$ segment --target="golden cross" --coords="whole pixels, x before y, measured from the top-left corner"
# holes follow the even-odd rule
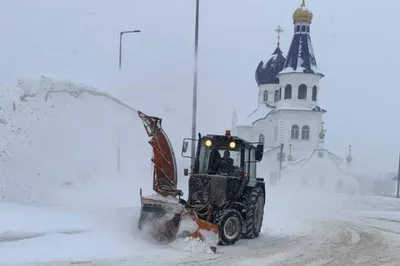
[[[302,0],[302,2],[301,7],[305,7],[306,6],[305,1],[306,0]]]
[[[278,25],[277,29],[273,30],[277,33],[277,41],[278,39],[277,44],[278,48],[280,45],[280,33],[284,32],[280,25]]]

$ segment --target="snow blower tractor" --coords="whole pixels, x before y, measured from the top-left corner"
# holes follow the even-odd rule
[[[187,237],[198,238],[209,244],[212,251],[215,252],[217,245],[233,245],[241,238],[251,239],[259,236],[262,225],[266,193],[264,179],[256,177],[256,163],[261,161],[263,156],[263,145],[259,143],[252,143],[231,135],[228,129],[224,135],[213,135],[199,136],[198,140],[184,138],[181,153],[183,157],[192,158],[186,155],[190,141],[197,142],[196,155],[194,159],[195,163],[190,173],[188,169],[184,169],[184,175],[189,177],[189,188],[187,200],[182,199],[183,194],[181,190],[177,189],[177,177],[175,157],[172,147],[165,133],[161,127],[161,119],[156,117],[150,117],[139,112],[153,148],[153,190],[158,194],[144,197],[141,190],[141,211],[138,226],[140,230],[146,229],[158,240],[172,241],[178,237]]]

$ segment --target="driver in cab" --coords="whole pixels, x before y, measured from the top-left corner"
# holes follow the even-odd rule
[[[221,158],[220,165],[220,171],[222,174],[226,174],[230,176],[233,175],[234,171],[234,165],[233,167],[234,161],[231,157],[230,159],[230,154],[229,150],[225,150],[223,157]]]

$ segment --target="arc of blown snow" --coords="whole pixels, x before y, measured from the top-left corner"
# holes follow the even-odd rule
[[[80,89],[77,91],[73,91],[65,89],[62,90],[51,90],[47,91],[45,97],[45,101],[47,102],[49,94],[56,93],[66,93],[76,98],[83,93],[87,93],[94,96],[100,96],[105,97],[126,108],[134,112],[140,111],[136,109],[116,98],[106,93],[88,89]]]

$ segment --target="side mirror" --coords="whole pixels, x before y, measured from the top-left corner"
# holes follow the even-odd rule
[[[263,154],[264,148],[262,144],[258,144],[256,148],[255,155],[255,160],[257,161],[261,161],[263,157]]]
[[[187,168],[185,168],[184,171],[184,176],[188,176],[189,172]]]
[[[189,143],[187,143],[189,142],[185,140],[183,143],[182,148],[182,154],[186,153],[188,148]]]

